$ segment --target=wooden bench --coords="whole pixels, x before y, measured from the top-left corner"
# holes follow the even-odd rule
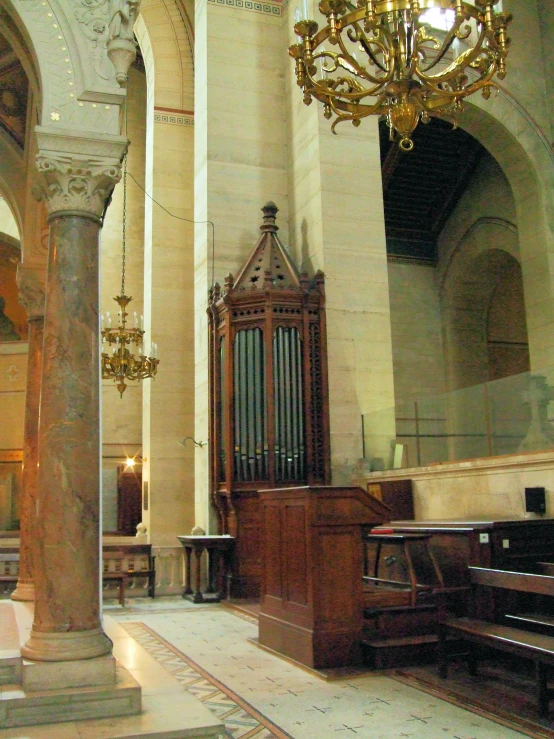
[[[102,575],[104,584],[114,583],[118,585],[119,602],[123,607],[125,603],[125,590],[130,581],[141,579],[147,581],[147,593],[150,598],[155,598],[155,579],[156,575],[155,564],[155,558],[151,553],[151,545],[147,544],[121,545],[103,545],[103,571]]]
[[[479,645],[506,652],[532,661],[535,665],[536,693],[539,712],[545,716],[548,712],[549,700],[554,698],[554,691],[548,689],[547,682],[550,668],[554,666],[554,636],[537,633],[523,629],[474,618],[445,618],[439,625],[439,673],[441,678],[447,678],[451,643],[447,637],[453,637]],[[478,610],[478,588],[487,587],[522,593],[554,596],[554,577],[550,576],[473,567],[468,567],[472,585],[474,610]],[[476,675],[478,656],[476,649],[471,649],[467,657],[470,674]]]
[[[18,551],[14,550],[15,551],[4,551],[0,553],[0,585],[2,585],[2,592],[5,592],[5,588],[3,584],[9,585],[12,584],[16,585],[18,580],[19,572],[19,560],[20,556]]]

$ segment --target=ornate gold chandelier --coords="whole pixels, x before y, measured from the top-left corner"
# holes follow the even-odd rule
[[[487,99],[495,85],[493,76],[504,79],[509,42],[507,31],[513,15],[493,10],[499,0],[349,0],[320,0],[319,11],[326,17],[328,26],[319,30],[316,21],[305,18],[297,21],[293,29],[302,41],[289,47],[289,54],[295,59],[297,83],[304,90],[304,101],[308,106],[314,97],[323,103],[325,118],[336,117],[332,125],[333,133],[338,122],[350,120],[357,127],[362,118],[371,115],[385,115],[392,139],[398,135],[400,147],[407,152],[413,148],[412,133],[420,121],[427,123],[432,116],[448,120],[455,126],[457,115],[462,111],[464,98],[480,90]],[[441,13],[445,22],[443,30],[433,28],[428,19],[430,13]],[[325,48],[326,42],[337,49]]]
[[[119,306],[117,327],[112,327],[112,318],[109,312],[101,315],[101,334],[102,342],[101,365],[102,379],[114,379],[121,398],[127,386],[126,381],[138,381],[149,378],[153,378],[156,374],[159,362],[157,344],[152,342],[149,357],[144,342],[144,322],[142,314],[138,319],[137,312],[133,313],[133,328],[127,327],[127,306],[133,298],[125,295],[126,233],[127,160],[125,156],[123,176],[123,221],[121,294],[113,298]],[[139,349],[137,358],[130,350],[133,343]]]

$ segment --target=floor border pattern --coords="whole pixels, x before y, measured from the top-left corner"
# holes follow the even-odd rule
[[[181,683],[183,687],[197,698],[225,724],[226,736],[230,739],[294,739],[292,736],[276,725],[228,687],[145,624],[140,622],[120,622],[120,626]]]

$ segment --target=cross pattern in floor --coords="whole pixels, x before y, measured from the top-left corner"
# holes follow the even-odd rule
[[[522,739],[523,734],[376,673],[364,677],[326,682],[295,666],[261,650],[247,640],[257,636],[257,625],[250,619],[244,619],[218,606],[196,611],[189,608],[158,613],[146,609],[129,614],[112,610],[110,614],[146,649],[209,707],[225,721],[229,736],[236,739],[282,737],[297,739],[405,739]]]

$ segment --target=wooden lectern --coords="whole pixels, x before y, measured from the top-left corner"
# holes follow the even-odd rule
[[[358,664],[361,660],[360,642],[363,622],[362,590],[363,556],[362,526],[372,526],[390,519],[388,507],[358,487],[311,486],[260,491],[263,552],[263,569],[259,634],[260,644],[312,668],[327,668]]]

